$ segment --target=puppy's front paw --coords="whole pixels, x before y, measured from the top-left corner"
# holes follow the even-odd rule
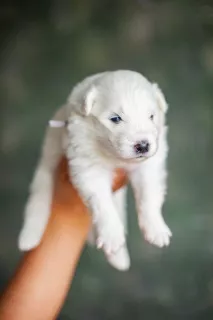
[[[97,246],[100,250],[102,247],[105,252],[108,255],[115,253],[125,244],[125,234],[123,226],[119,224],[113,223],[115,224],[109,223],[99,228],[98,229]]]
[[[168,246],[170,242],[170,238],[172,234],[169,228],[161,217],[156,218],[154,217],[150,218],[146,217],[141,217],[141,218],[139,222],[141,230],[143,231],[145,240],[152,244],[157,246],[159,247]]]

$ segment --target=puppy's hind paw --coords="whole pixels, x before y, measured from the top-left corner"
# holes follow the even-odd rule
[[[112,266],[116,269],[120,271],[127,271],[130,267],[130,259],[127,247],[125,245],[121,247],[117,252],[110,255],[106,255],[108,261],[111,265]]]
[[[18,241],[18,246],[19,250],[24,251],[28,251],[38,246],[40,242],[41,238],[40,232],[39,234],[33,230],[26,230],[26,228],[23,228],[19,236]]]
[[[161,248],[161,247],[168,246],[170,243],[170,238],[172,234],[169,228],[162,219],[158,220],[159,219],[154,220],[156,219],[151,220],[147,219],[140,224],[140,226],[144,234],[144,237],[146,241]]]

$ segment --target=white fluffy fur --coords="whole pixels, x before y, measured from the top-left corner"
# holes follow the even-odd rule
[[[152,84],[140,74],[132,71],[116,71],[98,74],[87,78],[76,86],[72,91],[66,104],[54,115],[54,120],[68,121],[67,127],[48,128],[41,156],[30,190],[30,196],[26,207],[24,225],[19,238],[19,249],[28,251],[38,245],[42,237],[49,218],[55,170],[61,157],[65,153],[69,161],[70,175],[72,181],[92,215],[94,227],[89,236],[90,240],[95,237],[97,246],[103,249],[108,260],[113,266],[120,270],[129,269],[130,261],[126,243],[126,233],[125,187],[112,195],[111,187],[114,170],[118,167],[125,168],[134,191],[137,207],[139,225],[147,241],[159,247],[167,246],[170,242],[171,232],[165,223],[161,212],[166,191],[166,169],[167,147],[165,119],[167,104],[162,93],[156,84]],[[134,148],[134,144],[145,139],[150,142],[150,151],[141,158],[137,158]],[[117,124],[113,123],[109,118],[114,114],[118,114],[124,120]],[[154,120],[150,119],[151,114],[155,115]]]

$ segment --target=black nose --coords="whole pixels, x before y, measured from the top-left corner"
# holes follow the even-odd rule
[[[148,152],[150,148],[150,145],[148,141],[146,140],[142,140],[141,142],[136,144],[134,147],[135,150],[137,154],[143,154]]]

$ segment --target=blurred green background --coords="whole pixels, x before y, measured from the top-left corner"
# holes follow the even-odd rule
[[[141,236],[137,226],[136,217],[131,191],[129,195],[129,235],[128,239],[132,262],[132,266],[129,272],[121,273],[112,269],[106,262],[102,254],[94,249],[86,248],[81,260],[74,283],[62,311],[60,319],[102,320],[123,319],[146,320],[213,319],[213,214],[212,209],[213,195],[212,190],[213,172],[212,168],[213,144],[213,1],[189,0],[170,1],[150,0],[117,0],[101,1],[95,0],[13,1],[1,2],[0,12],[1,36],[1,50],[0,73],[1,89],[0,146],[1,150],[0,165],[0,288],[2,288],[13,273],[21,256],[17,248],[17,236],[21,226],[23,210],[27,195],[28,186],[35,166],[46,124],[56,108],[64,102],[74,84],[89,74],[112,69],[130,69],[140,71],[151,80],[159,83],[165,94],[170,106],[168,117],[170,150],[168,163],[169,171],[169,184],[168,195],[164,210],[165,217],[174,234],[171,245],[168,249],[157,249],[145,243]]]

